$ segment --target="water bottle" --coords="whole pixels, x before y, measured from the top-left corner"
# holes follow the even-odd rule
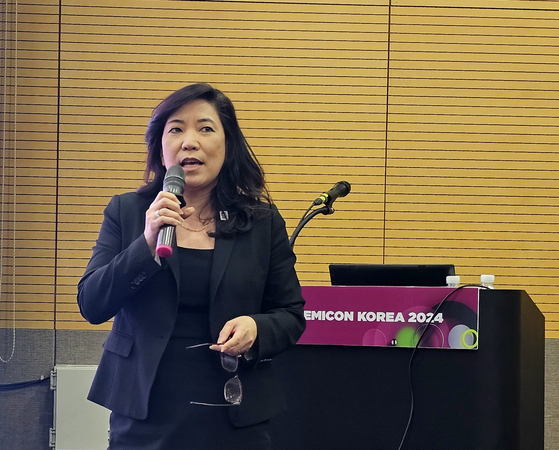
[[[447,286],[451,288],[455,288],[459,287],[460,283],[460,276],[459,276],[453,275],[455,276],[447,276],[446,279]]]
[[[494,285],[495,277],[494,275],[489,275],[485,274],[480,276],[480,280],[481,286],[482,286],[489,289],[494,289]]]

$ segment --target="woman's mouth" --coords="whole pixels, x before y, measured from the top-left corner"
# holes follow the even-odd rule
[[[203,165],[203,163],[199,160],[195,158],[184,158],[180,163],[180,165],[184,168],[193,167],[197,167]]]

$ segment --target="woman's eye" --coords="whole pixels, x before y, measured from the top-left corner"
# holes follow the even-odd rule
[[[169,133],[176,133],[181,131],[182,130],[178,127],[173,127],[169,129]]]
[[[208,126],[204,126],[201,130],[201,131],[206,132],[210,132],[214,131],[212,127]]]

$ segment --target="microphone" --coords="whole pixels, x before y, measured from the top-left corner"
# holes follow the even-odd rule
[[[163,182],[163,191],[175,194],[182,204],[185,202],[182,196],[185,186],[185,173],[180,165],[173,165],[166,172]],[[163,225],[159,230],[156,248],[157,256],[165,258],[171,256],[173,252],[172,246],[174,242],[175,238],[176,227],[171,225]]]
[[[348,182],[344,181],[340,181],[335,184],[330,190],[322,194],[314,200],[313,204],[316,205],[325,204],[330,205],[339,197],[345,197],[351,190],[351,186]]]

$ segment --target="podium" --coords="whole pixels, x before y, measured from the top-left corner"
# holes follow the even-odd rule
[[[536,450],[544,448],[544,317],[525,291],[511,290],[479,290],[479,347],[474,350],[419,348],[413,357],[412,376],[414,399],[414,415],[402,449],[457,450]],[[398,449],[406,428],[411,406],[409,366],[413,348],[331,345],[298,345],[273,360],[287,397],[288,411],[273,419],[271,432],[275,450],[387,450]],[[373,302],[377,287],[368,287]]]

